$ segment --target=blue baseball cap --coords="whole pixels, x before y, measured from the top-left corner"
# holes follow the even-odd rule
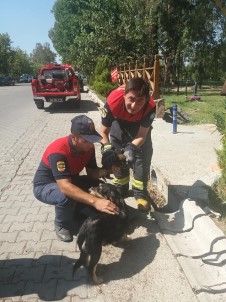
[[[71,121],[71,133],[72,133],[79,136],[83,138],[87,141],[93,143],[99,142],[103,139],[101,135],[95,130],[95,126],[93,120],[88,117],[85,115],[81,115],[74,117]]]

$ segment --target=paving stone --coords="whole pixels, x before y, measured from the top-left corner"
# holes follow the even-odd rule
[[[47,213],[43,213],[40,215],[41,214],[36,215],[32,213],[33,214],[27,214],[25,220],[25,222],[32,222],[30,221],[35,222],[35,221],[46,222],[47,220],[48,215]]]
[[[0,241],[3,242],[5,241],[10,242],[16,242],[17,237],[18,235],[18,231],[13,231],[15,232],[0,232]]]
[[[39,213],[40,207],[36,206],[38,207],[19,207],[18,215],[24,214],[28,214],[37,215]]]
[[[26,214],[18,215],[11,215],[7,214],[9,215],[5,215],[3,222],[3,223],[14,222],[21,222],[21,223],[25,222],[25,219],[27,215]]]
[[[32,231],[34,232],[28,231],[20,231],[18,234],[18,236],[16,240],[18,242],[26,240],[28,241],[32,241],[36,242],[41,240],[39,239],[43,236],[42,235],[43,230],[38,230],[36,231]]]
[[[72,280],[72,274],[73,268],[72,264],[68,264],[66,265],[60,266],[52,265],[48,265],[46,268],[45,273],[43,279],[44,282],[48,281],[52,279],[57,279]]]
[[[13,284],[13,286],[10,284],[6,284],[0,283],[0,289],[1,297],[13,297],[12,301],[21,301],[20,298],[20,296],[22,296],[24,292],[24,290],[26,283],[25,281],[22,281],[15,284]]]
[[[53,222],[49,221],[51,222],[40,223],[42,222],[36,221],[35,221],[33,225],[33,230],[50,230],[54,231],[55,228]]]
[[[54,232],[51,230],[43,230],[43,232],[40,240],[43,241],[45,241],[49,239],[55,240],[56,239],[56,235],[55,232]]]
[[[56,240],[52,240],[51,253],[56,253],[54,252],[62,251],[66,249],[66,250],[71,251],[75,250],[75,244],[72,242],[63,242],[57,239]]]
[[[29,281],[40,282],[43,280],[44,272],[46,268],[46,266],[42,265],[26,268],[21,265],[17,267],[14,276],[13,274],[13,278],[12,282],[15,283],[21,281]]]
[[[56,295],[57,280],[50,280],[50,281],[42,283],[37,283],[33,281],[30,281],[26,283],[25,291],[24,291],[23,295],[37,294],[39,298],[39,299],[43,299],[45,301],[56,301],[55,297]]]
[[[23,230],[29,232],[27,231],[32,231],[34,223],[35,222],[24,222],[20,223],[16,222],[13,222],[11,225],[9,230],[10,232],[18,230],[18,231],[22,231]]]
[[[36,252],[38,251],[46,253],[50,251],[51,246],[52,242],[51,240],[46,240],[48,241],[36,242],[32,241],[28,241],[26,242],[26,246],[25,251],[27,252],[31,252],[35,251]]]
[[[3,214],[9,215],[7,214],[16,216],[18,214],[19,210],[19,209],[18,207],[12,208],[5,207],[7,208],[4,207],[1,207],[1,214],[5,215]]]
[[[23,252],[27,242],[25,241],[21,242],[16,242],[12,243],[8,242],[2,242],[1,248],[0,250],[0,254],[2,254],[8,252],[15,252],[17,254],[23,254]]]
[[[47,264],[48,265],[60,266],[62,262],[62,252],[60,251],[53,254],[40,252],[36,252],[34,257],[34,261],[33,265]]]
[[[13,252],[10,253],[9,252],[5,258],[6,259],[4,264],[4,268],[8,268],[9,267],[22,265],[24,267],[31,267],[33,264],[34,260],[33,260],[35,253],[33,252],[29,253],[17,254]]]
[[[28,200],[26,199],[22,201],[14,201],[13,206],[13,207],[24,208],[32,208],[33,204],[33,200]]]
[[[11,222],[9,223],[4,223],[0,224],[0,230],[3,232],[9,232],[10,226],[11,228],[12,223]],[[1,237],[0,239],[1,241]]]

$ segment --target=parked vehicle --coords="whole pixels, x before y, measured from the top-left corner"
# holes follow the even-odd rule
[[[79,82],[71,65],[65,64],[47,64],[41,68],[37,77],[33,78],[31,85],[35,104],[39,110],[44,108],[44,102],[53,103],[57,103],[72,102],[79,107],[81,98]]]
[[[32,79],[32,75],[26,74],[22,74],[20,77],[19,82],[22,83],[31,83]]]
[[[84,92],[84,83],[82,75],[77,72],[75,73],[78,79],[78,80],[80,87],[80,91],[83,92]]]
[[[9,76],[1,76],[0,79],[0,85],[5,86],[10,86],[10,85],[14,86],[15,84],[15,80]]]

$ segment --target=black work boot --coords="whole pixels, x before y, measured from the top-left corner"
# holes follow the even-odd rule
[[[65,228],[58,226],[55,222],[55,228],[56,234],[58,238],[59,239],[64,242],[72,242],[73,240],[73,236],[69,230],[63,229]]]

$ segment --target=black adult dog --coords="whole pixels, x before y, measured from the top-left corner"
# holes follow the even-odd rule
[[[96,267],[101,255],[102,251],[102,245],[112,244],[122,239],[127,240],[128,216],[128,211],[127,206],[124,200],[121,196],[117,189],[114,185],[107,183],[102,183],[97,187],[91,188],[90,193],[97,196],[101,198],[105,198],[112,201],[119,207],[120,211],[119,215],[112,215],[104,213],[99,213],[94,217],[90,217],[85,220],[80,229],[77,238],[77,243],[81,252],[78,261],[74,264],[73,273],[82,265],[86,268],[92,279],[95,285],[99,284],[103,282],[102,278],[98,277],[96,274]]]

